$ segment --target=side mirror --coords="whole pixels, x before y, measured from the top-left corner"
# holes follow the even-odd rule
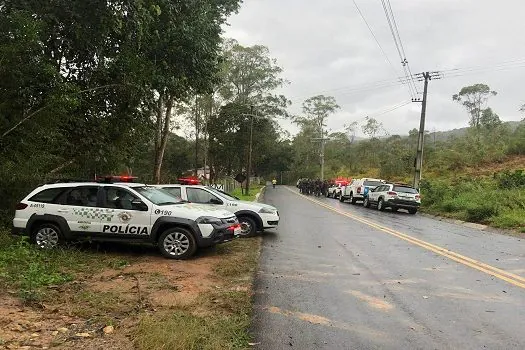
[[[209,202],[211,204],[222,204],[224,203],[220,200],[216,198],[211,198]]]
[[[131,203],[133,207],[133,209],[141,211],[148,211],[148,207],[142,200],[138,199],[134,199]]]

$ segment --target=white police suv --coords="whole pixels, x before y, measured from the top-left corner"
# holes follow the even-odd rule
[[[13,225],[13,233],[28,235],[31,241],[41,248],[52,248],[65,241],[91,240],[96,241],[123,241],[156,244],[165,258],[184,259],[193,255],[198,248],[210,246],[233,239],[241,230],[237,218],[229,211],[219,208],[185,202],[160,189],[142,184],[114,182],[106,179],[102,182],[79,182],[46,184],[35,189],[17,205]]]
[[[167,184],[154,186],[164,190],[179,198],[193,203],[210,204],[218,208],[223,208],[236,215],[241,226],[241,235],[252,235],[259,231],[266,229],[277,227],[279,222],[279,215],[278,210],[274,207],[266,204],[255,202],[243,201],[211,186],[195,185]]]

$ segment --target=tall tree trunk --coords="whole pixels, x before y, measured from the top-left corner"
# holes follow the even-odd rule
[[[155,181],[158,185],[161,181],[161,170],[163,159],[169,136],[170,130],[170,125],[174,99],[173,97],[168,97],[164,106],[164,99],[162,95],[159,99],[157,111],[157,119],[155,147],[155,153],[154,176]]]

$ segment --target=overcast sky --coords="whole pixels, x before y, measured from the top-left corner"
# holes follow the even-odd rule
[[[395,79],[403,75],[402,66],[380,0],[355,0],[397,72],[388,63],[351,0],[245,0],[239,13],[229,18],[229,26],[225,28],[225,36],[236,39],[243,45],[261,44],[269,47],[271,54],[283,69],[283,77],[291,82],[281,90],[294,103],[290,112],[299,113],[302,101],[310,96],[321,94],[334,96],[341,107],[339,112],[328,119],[328,127],[333,131],[341,131],[344,124],[362,120],[368,115],[381,121],[390,134],[406,134],[410,129],[419,127],[420,104],[412,103],[388,113],[379,114],[410,99],[408,86],[401,85],[379,88],[363,88],[366,84]],[[466,75],[433,81],[429,85],[426,130],[447,130],[466,126],[468,122],[467,112],[450,97],[462,87],[476,83],[485,83],[498,92],[497,96],[490,98],[489,105],[505,120],[521,120],[524,116],[517,110],[525,101],[523,82],[525,75],[525,0],[390,0],[409,64],[413,73],[458,68],[484,67],[484,70],[458,71]],[[281,122],[283,127],[294,134],[298,129],[289,122]],[[503,62],[512,62],[504,67]],[[422,90],[422,82],[417,89]]]

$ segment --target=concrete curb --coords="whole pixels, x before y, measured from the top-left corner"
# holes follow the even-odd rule
[[[265,189],[266,189],[266,186],[265,186],[255,195],[255,199],[254,202],[261,202],[263,198]]]

